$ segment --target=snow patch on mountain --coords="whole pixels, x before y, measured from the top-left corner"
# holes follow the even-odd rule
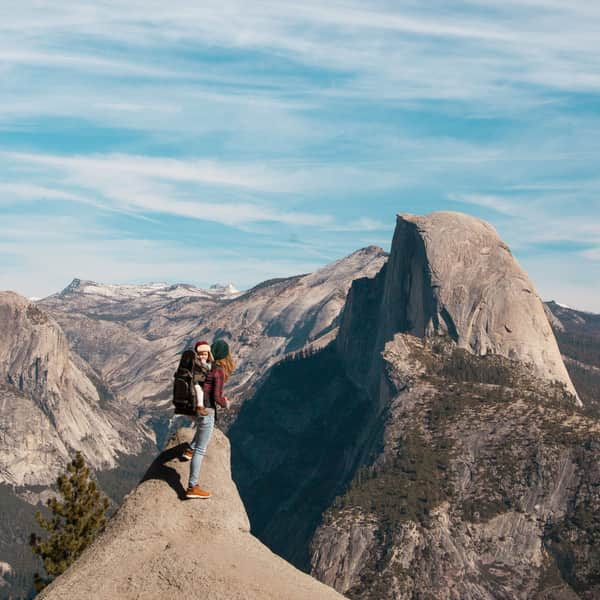
[[[570,306],[559,302],[555,302],[556,305],[562,308],[568,309],[570,310],[574,310]]]
[[[215,284],[206,289],[183,283],[173,284],[161,282],[153,282],[141,284],[107,284],[75,278],[69,285],[60,292],[49,297],[64,297],[70,294],[74,293],[105,298],[111,300],[128,300],[160,298],[167,299],[172,299],[196,297],[211,299],[230,299],[236,297],[242,293],[231,283],[225,284]]]

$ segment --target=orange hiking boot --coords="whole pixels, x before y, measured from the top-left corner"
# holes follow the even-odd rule
[[[196,499],[194,498],[205,499],[210,498],[212,494],[210,492],[203,490],[197,485],[188,488],[186,494],[186,498]]]
[[[182,455],[181,459],[188,461],[192,459],[193,458],[194,450],[190,448],[187,448]]]

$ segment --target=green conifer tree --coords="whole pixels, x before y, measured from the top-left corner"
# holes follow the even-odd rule
[[[46,519],[40,511],[36,513],[35,518],[38,524],[50,534],[44,540],[34,532],[30,537],[30,545],[34,554],[41,558],[48,577],[45,578],[36,573],[34,579],[35,588],[38,592],[69,567],[95,538],[105,525],[107,512],[110,503],[90,477],[90,472],[81,453],[77,452],[75,457],[68,466],[66,473],[58,477],[57,484],[60,496],[49,499],[47,504],[52,514],[51,518]]]

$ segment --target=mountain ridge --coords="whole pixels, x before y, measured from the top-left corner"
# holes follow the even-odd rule
[[[140,303],[124,300],[94,300],[91,295],[71,294],[65,298],[52,296],[39,302],[40,306],[51,311],[83,356],[93,362],[117,393],[154,414],[157,401],[148,399],[160,397],[161,410],[168,409],[171,378],[181,351],[198,339],[225,338],[233,349],[238,366],[229,384],[230,395],[234,400],[243,398],[273,364],[287,353],[298,350],[307,345],[322,345],[335,335],[337,320],[352,280],[356,277],[374,275],[385,262],[387,254],[379,248],[371,246],[357,251],[310,274],[268,281],[232,297],[159,298],[155,296]],[[117,362],[111,338],[121,340],[124,351],[116,354],[130,356],[123,362]]]
[[[71,294],[77,293],[101,296],[108,298],[139,298],[144,296],[149,297],[153,295],[172,298],[176,298],[184,296],[198,296],[210,298],[231,297],[242,293],[231,283],[226,285],[214,284],[207,288],[200,288],[188,283],[178,283],[150,282],[138,284],[109,284],[78,278],[74,278],[67,286],[60,291],[40,300],[44,301],[53,298],[64,298]]]

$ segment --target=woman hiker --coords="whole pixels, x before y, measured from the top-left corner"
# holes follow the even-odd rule
[[[214,427],[216,404],[229,409],[230,402],[227,397],[223,395],[223,385],[228,379],[235,367],[227,342],[221,339],[214,341],[210,349],[214,361],[203,385],[204,399],[204,408],[208,414],[204,416],[198,413],[196,433],[192,445],[193,450],[189,449],[185,451],[184,458],[191,459],[189,483],[185,498],[196,498],[205,499],[211,497],[211,493],[199,487],[198,482],[202,461],[212,434]]]

